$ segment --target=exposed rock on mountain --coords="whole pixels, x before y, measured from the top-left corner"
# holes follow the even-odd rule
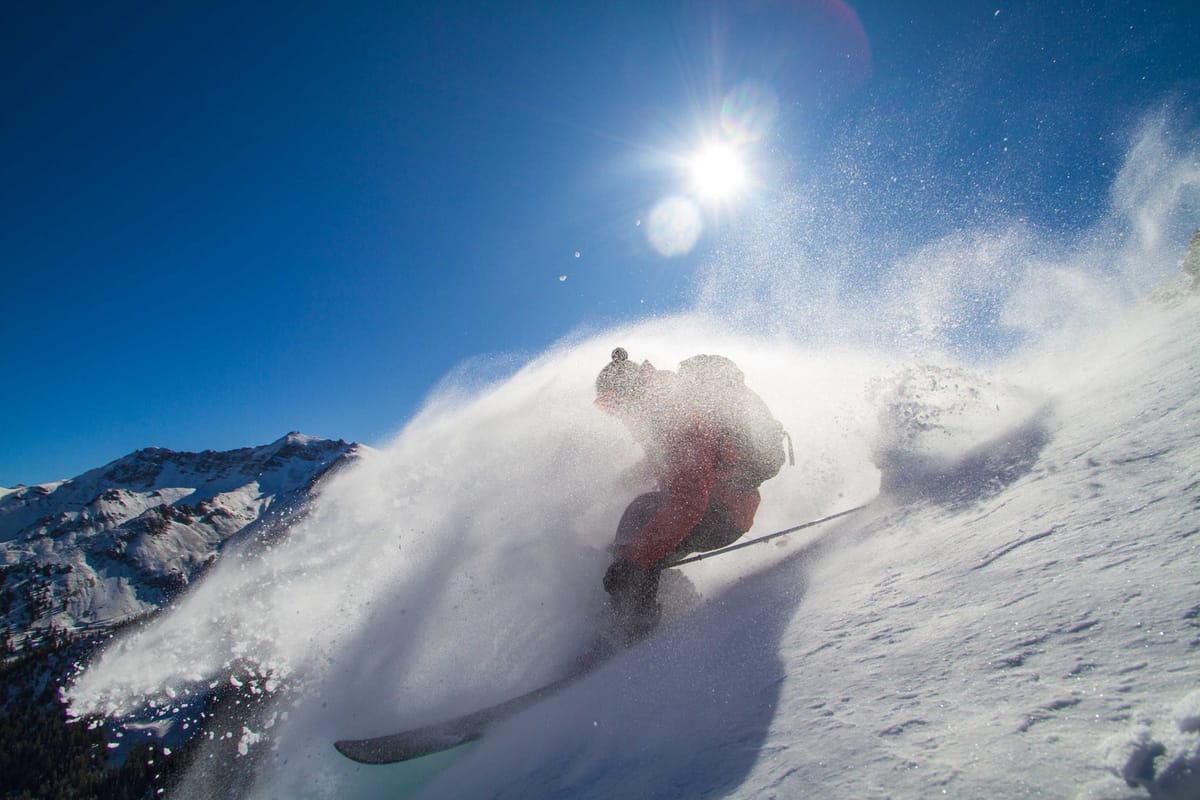
[[[0,624],[9,644],[16,647],[54,632],[104,628],[157,609],[207,567],[231,539],[281,527],[302,508],[314,486],[327,474],[363,454],[364,446],[292,433],[268,445],[227,451],[180,452],[159,448],[142,449],[77,477],[57,483],[0,491]]]

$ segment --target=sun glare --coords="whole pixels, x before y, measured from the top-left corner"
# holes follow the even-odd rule
[[[741,192],[747,182],[747,172],[745,162],[736,148],[726,144],[710,144],[701,148],[688,160],[687,164],[694,190],[704,200],[727,200]]]

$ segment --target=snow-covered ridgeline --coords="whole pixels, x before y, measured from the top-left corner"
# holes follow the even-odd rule
[[[66,481],[6,490],[0,497],[0,565],[3,569],[0,587],[0,622],[18,642],[22,634],[54,629],[71,630],[112,625],[157,608],[216,558],[222,545],[241,532],[267,524],[297,509],[315,483],[333,468],[362,454],[362,446],[292,433],[268,445],[220,452],[189,453],[149,447]]]

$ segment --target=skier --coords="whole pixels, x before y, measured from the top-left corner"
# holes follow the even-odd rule
[[[646,452],[646,465],[659,490],[640,495],[630,503],[619,522],[613,548],[615,558],[602,580],[610,598],[618,635],[629,643],[647,635],[657,624],[660,611],[657,595],[661,573],[671,563],[689,553],[712,550],[729,545],[750,529],[760,502],[759,484],[778,473],[784,461],[783,430],[760,399],[744,385],[742,373],[728,358],[710,355],[695,356],[681,363],[678,373],[655,369],[648,361],[633,364],[624,348],[617,347],[596,380],[596,405],[623,422]]]

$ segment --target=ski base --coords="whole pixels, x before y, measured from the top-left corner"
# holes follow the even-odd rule
[[[345,757],[362,764],[388,764],[402,762],[441,752],[478,739],[494,724],[531,706],[582,678],[615,654],[615,650],[594,648],[577,669],[565,677],[539,688],[489,707],[447,720],[407,731],[372,738],[336,741],[333,746]]]

